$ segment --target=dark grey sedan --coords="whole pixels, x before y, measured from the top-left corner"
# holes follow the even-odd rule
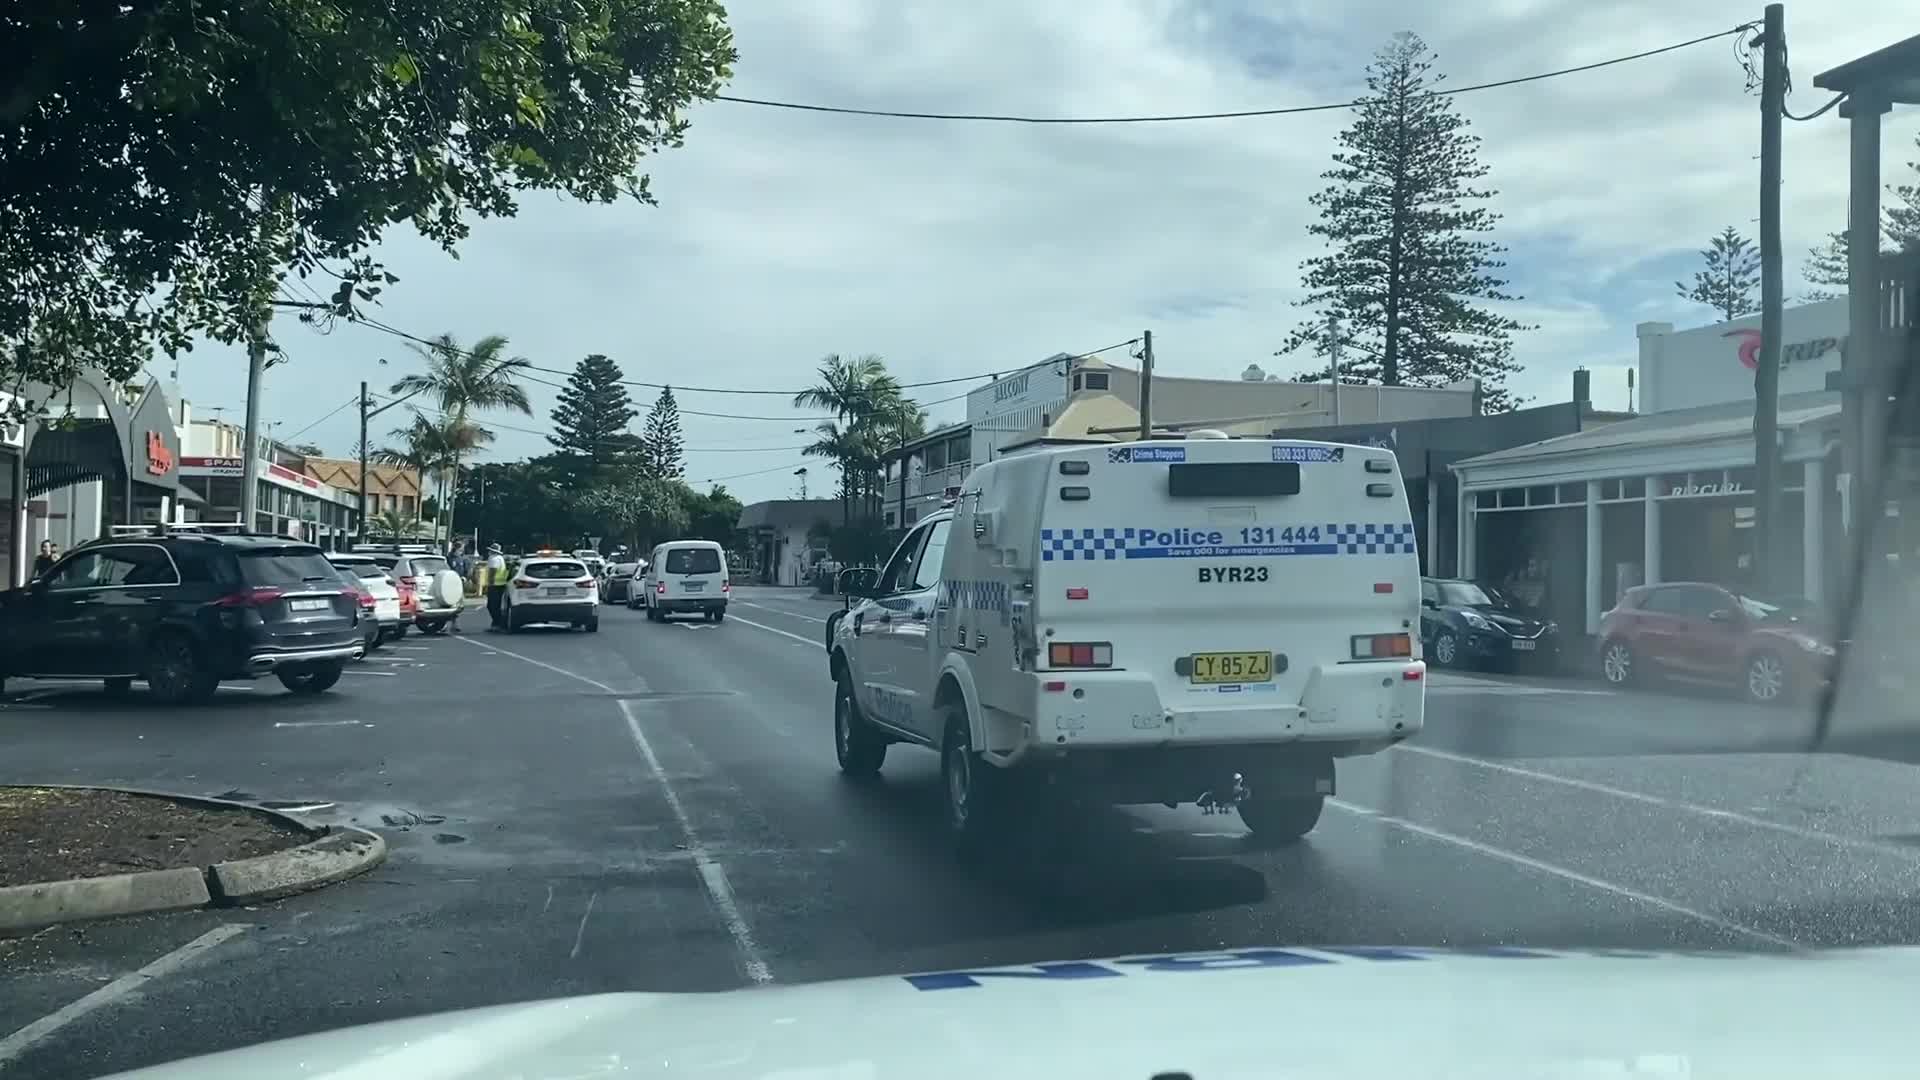
[[[603,579],[601,600],[605,603],[627,603],[631,600],[634,575],[641,563],[635,562],[616,562],[610,565],[607,576]]]

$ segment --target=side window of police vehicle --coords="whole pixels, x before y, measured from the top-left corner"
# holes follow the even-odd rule
[[[938,584],[944,560],[944,555],[951,518],[936,523],[931,527],[926,545],[916,560],[913,578],[913,587],[915,591],[935,588]]]
[[[917,529],[904,540],[881,575],[876,592],[883,596],[901,592],[913,579],[913,572],[917,555],[926,538],[927,530],[924,526]]]

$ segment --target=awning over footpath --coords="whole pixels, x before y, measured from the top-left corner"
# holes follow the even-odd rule
[[[1452,465],[1464,488],[1562,482],[1704,469],[1749,466],[1754,463],[1752,402],[1735,402],[1657,413],[1476,456]],[[1836,430],[1841,406],[1838,392],[1816,391],[1781,398],[1778,423],[1784,461],[1821,459]]]

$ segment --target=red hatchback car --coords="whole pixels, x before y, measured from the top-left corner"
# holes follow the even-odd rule
[[[1712,584],[1681,582],[1631,588],[1601,620],[1600,665],[1605,681],[1619,687],[1660,677],[1738,687],[1750,700],[1769,704],[1797,699],[1824,684],[1831,675],[1837,648],[1809,609],[1765,601]]]

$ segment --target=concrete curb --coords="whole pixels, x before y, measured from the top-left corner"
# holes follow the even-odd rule
[[[34,784],[25,786],[70,790],[108,791],[249,812],[271,818],[312,837],[307,842],[276,853],[202,867],[188,867],[36,883],[0,888],[0,933],[35,930],[60,923],[248,903],[286,897],[346,879],[374,867],[387,857],[387,844],[378,834],[352,827],[315,827],[279,811],[224,799],[100,785]]]
[[[225,904],[250,903],[281,898],[320,887],[360,874],[384,861],[388,848],[383,838],[373,832],[345,826],[307,844],[263,856],[214,864],[206,870],[213,902]]]

